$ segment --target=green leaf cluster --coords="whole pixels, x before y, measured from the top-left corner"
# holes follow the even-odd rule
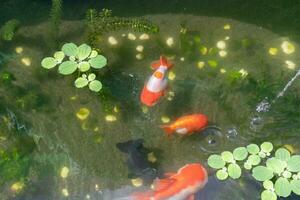
[[[8,21],[1,27],[0,31],[0,35],[1,39],[6,41],[10,41],[12,40],[14,36],[16,31],[20,24],[20,21],[15,19],[13,19]]]
[[[85,74],[92,69],[101,69],[107,65],[107,60],[103,55],[98,55],[97,51],[92,49],[89,45],[85,44],[78,46],[73,43],[67,43],[62,46],[61,50],[54,53],[53,57],[47,57],[42,60],[41,64],[43,68],[49,69],[53,68],[58,65],[58,72],[63,75],[68,75],[73,74],[77,69],[81,73],[85,73],[80,77],[75,80],[75,87],[80,88],[84,87],[88,85],[90,90],[97,92],[101,90],[102,86],[101,81],[95,80],[96,76],[95,73]],[[69,58],[68,59],[64,61],[65,58]]]

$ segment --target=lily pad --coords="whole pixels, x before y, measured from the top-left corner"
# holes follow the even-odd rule
[[[291,188],[294,193],[298,195],[300,195],[300,180],[293,180],[289,183],[291,184]]]
[[[284,170],[287,165],[285,161],[282,161],[276,158],[272,157],[273,158],[269,158],[266,162],[266,166],[274,172],[274,173],[281,174]]]
[[[86,86],[87,84],[88,86],[88,80],[86,78],[80,77],[76,79],[75,82],[75,86],[78,88],[82,88]]]
[[[255,179],[259,181],[263,181],[270,180],[274,175],[272,170],[267,168],[268,167],[260,166],[256,166],[258,167],[254,167],[252,171],[252,175]]]
[[[95,80],[96,76],[94,73],[92,73],[88,75],[88,81],[92,81]]]
[[[232,153],[228,151],[225,151],[221,153],[221,156],[224,161],[230,163],[228,162],[233,162],[234,161],[233,154]]]
[[[99,69],[105,67],[107,63],[107,59],[103,56],[102,55],[98,55],[95,57],[90,59],[89,62],[92,67],[96,69]]]
[[[83,60],[87,58],[90,54],[91,52],[91,48],[90,46],[86,44],[83,44],[78,47],[78,51],[77,56],[79,60]]]
[[[62,61],[65,57],[65,55],[63,51],[58,51],[54,53],[54,57],[57,62],[59,63],[63,62]]]
[[[261,158],[257,155],[251,155],[248,157],[248,161],[252,164],[250,165],[257,165],[261,162]]]
[[[247,147],[247,149],[249,153],[250,154],[255,155],[253,154],[258,154],[260,150],[258,145],[254,144],[249,144]]]
[[[71,56],[76,56],[78,52],[78,50],[77,46],[73,43],[67,43],[62,46],[62,51],[66,54],[64,55]]]
[[[85,72],[89,70],[90,68],[90,66],[89,62],[84,61],[80,63],[79,62],[78,67],[81,72]]]
[[[275,191],[278,196],[284,197],[288,197],[291,193],[291,191],[292,191],[290,182],[285,178],[280,177],[276,180],[275,185]]]
[[[220,169],[224,167],[225,166],[225,162],[220,155],[214,155],[216,154],[212,155],[208,158],[208,165],[213,168],[216,169]]]
[[[54,67],[58,64],[56,60],[54,58],[50,57],[47,57],[43,59],[41,63],[41,64],[43,68],[50,69]]]
[[[287,162],[287,169],[291,172],[299,172],[300,170],[300,155],[295,155],[291,157]]]
[[[261,200],[277,200],[277,196],[273,191],[265,190],[261,193]]]
[[[241,167],[240,169],[239,165],[235,164],[231,164],[233,163],[229,164],[228,169],[228,174],[231,178],[236,179],[240,177],[241,175]]]
[[[248,152],[246,148],[244,147],[240,147],[236,148],[233,152],[234,159],[239,161],[243,160],[248,156]]]
[[[217,179],[222,180],[224,180],[228,178],[228,173],[225,171],[221,169],[222,170],[218,170],[216,173],[216,175]]]
[[[102,89],[102,83],[101,82],[97,80],[94,80],[89,83],[89,88],[91,91],[98,92]]]
[[[280,148],[276,150],[275,155],[276,158],[283,161],[288,161],[290,158],[290,153],[287,149],[283,148]]]
[[[266,153],[270,153],[273,149],[273,144],[269,142],[265,142],[261,144],[261,150]]]
[[[77,63],[73,61],[66,61],[64,62],[59,65],[59,70],[58,68],[59,73],[64,74],[62,75],[67,75],[71,74],[76,71],[77,67]]]

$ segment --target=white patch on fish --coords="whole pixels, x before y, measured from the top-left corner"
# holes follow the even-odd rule
[[[185,134],[188,132],[187,128],[178,128],[177,130],[176,128],[176,133],[184,135]]]

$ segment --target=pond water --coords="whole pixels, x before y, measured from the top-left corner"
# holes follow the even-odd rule
[[[198,192],[195,199],[221,200],[226,199],[260,199],[261,187],[247,172],[241,179],[222,182],[215,178],[213,170],[208,169],[207,160],[209,155],[249,144],[270,141],[276,146],[290,145],[295,154],[299,153],[300,84],[296,77],[300,58],[298,52],[298,43],[287,35],[278,34],[267,28],[233,19],[195,14],[137,14],[159,27],[159,33],[148,33],[125,29],[107,32],[98,35],[91,46],[107,58],[107,66],[95,72],[103,87],[99,93],[91,91],[86,87],[78,89],[73,84],[79,74],[64,76],[58,73],[57,67],[47,70],[40,65],[43,58],[51,56],[65,44],[71,42],[78,45],[89,42],[87,35],[87,27],[83,19],[66,19],[61,21],[55,44],[51,39],[51,22],[39,11],[42,20],[33,19],[31,23],[20,24],[11,41],[1,40],[0,45],[0,112],[1,118],[0,129],[1,179],[0,183],[1,199],[108,199],[119,199],[135,192],[149,190],[150,183],[135,188],[126,161],[128,156],[117,149],[116,144],[130,140],[143,139],[144,145],[154,156],[154,166],[163,172],[172,172],[189,163],[201,163],[209,172],[208,182],[204,189]],[[158,59],[162,54],[175,65],[168,71],[168,87],[166,93],[154,107],[147,107],[140,102],[140,95],[145,83],[153,72],[149,64]],[[187,137],[173,136],[168,138],[160,126],[173,121],[182,116],[195,113],[207,114],[209,125],[205,130]],[[79,14],[85,13],[89,4],[77,2],[76,7]],[[30,7],[48,9],[51,3],[40,4],[36,2]],[[8,14],[6,18],[19,18]],[[293,82],[285,88],[290,79]]]

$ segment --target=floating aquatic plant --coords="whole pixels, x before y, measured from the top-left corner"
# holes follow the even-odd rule
[[[18,27],[19,27],[20,23],[18,20],[14,19],[8,21],[1,27],[0,32],[1,39],[5,40],[6,41],[11,41],[13,38]]]
[[[94,73],[86,74],[92,69],[99,69],[105,67],[107,63],[107,59],[102,55],[98,55],[97,51],[92,49],[89,45],[83,44],[78,47],[73,43],[67,43],[62,46],[61,51],[55,52],[53,57],[47,57],[42,60],[41,64],[43,68],[49,69],[53,68],[58,65],[58,72],[63,75],[69,75],[73,73],[77,70],[81,73],[83,73],[82,76],[77,78],[74,83],[76,88],[82,88],[88,85],[88,86],[91,91],[98,92],[102,89],[102,85],[99,80],[95,80],[96,76]],[[63,60],[68,57],[68,60]]]
[[[288,197],[292,192],[300,196],[300,155],[293,155],[285,148],[280,148],[276,150],[273,156],[271,156],[273,149],[272,143],[268,142],[264,142],[259,146],[255,144],[251,144],[246,147],[239,147],[234,149],[233,153],[226,151],[222,152],[221,155],[211,155],[208,159],[208,165],[213,168],[217,169],[216,176],[219,180],[224,180],[230,177],[234,179],[240,178],[241,174],[241,169],[252,170],[252,176],[258,181],[263,182],[264,191],[261,194],[261,200],[276,200],[277,196],[282,197]]]

